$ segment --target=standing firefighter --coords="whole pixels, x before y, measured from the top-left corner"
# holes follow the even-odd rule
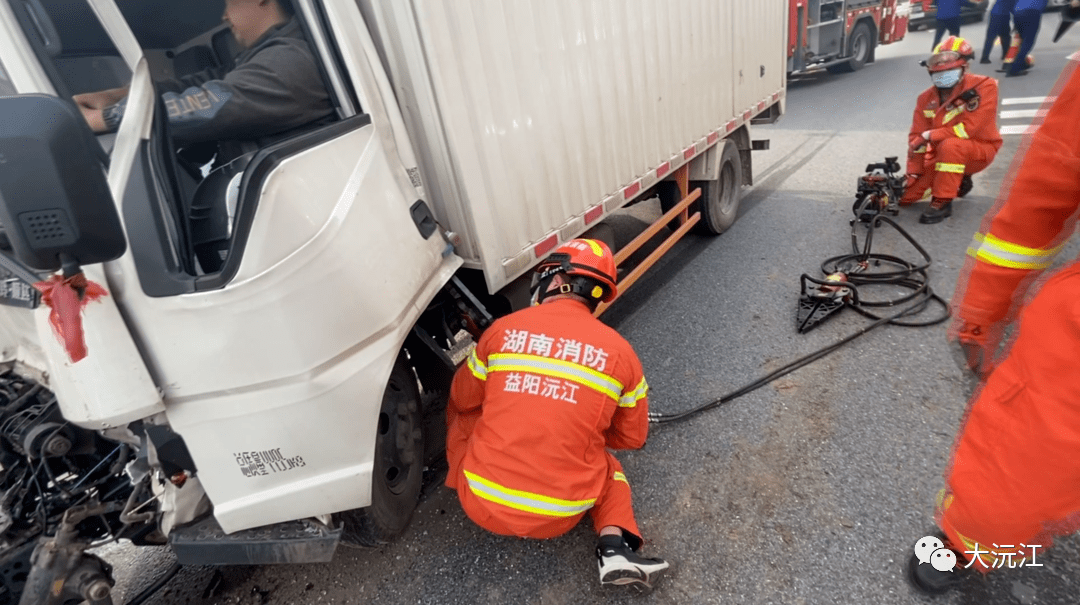
[[[537,304],[495,321],[485,333],[453,381],[448,408],[447,456],[450,468],[446,485],[457,490],[464,512],[479,525],[497,534],[533,538],[551,538],[568,532],[588,512],[600,536],[597,552],[601,585],[636,584],[648,590],[668,564],[662,560],[641,557],[637,553],[643,543],[632,509],[630,488],[619,461],[606,449],[638,449],[645,443],[648,431],[647,386],[639,359],[624,338],[591,315],[597,304],[616,297],[614,256],[604,243],[582,238],[564,245],[537,267]]]
[[[966,196],[972,186],[972,175],[986,169],[992,162],[1003,141],[996,125],[996,110],[998,103],[998,85],[995,79],[967,72],[968,62],[974,58],[974,52],[970,44],[962,38],[951,36],[937,46],[929,60],[923,62],[932,77],[933,85],[919,96],[910,129],[906,189],[900,204],[909,205],[923,198],[929,188],[932,193],[931,203],[920,217],[920,223],[938,223],[951,215],[953,198]]]
[[[999,210],[988,214],[969,251],[965,279],[958,284],[954,322],[949,333],[963,348],[966,365],[989,378],[970,406],[954,449],[945,489],[939,498],[937,517],[946,546],[956,551],[959,571],[973,567],[984,572],[1004,566],[1002,562],[1037,564],[1037,553],[1050,544],[1052,537],[1077,531],[1080,519],[1080,398],[1080,262],[1074,261],[1047,280],[1021,312],[1015,340],[999,366],[991,364],[1004,328],[1016,314],[1031,283],[1047,269],[1076,226],[1080,202],[1080,71],[1073,62],[1061,79],[1057,99],[1034,136]],[[912,563],[912,578],[917,586],[927,592],[942,592],[957,583],[957,574],[937,571],[931,565]]]

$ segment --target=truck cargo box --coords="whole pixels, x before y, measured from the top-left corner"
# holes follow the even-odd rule
[[[391,79],[418,157],[424,190],[442,226],[460,236],[456,250],[469,267],[481,269],[493,294],[562,242],[573,238],[772,105],[784,102],[787,11],[785,0],[641,0],[631,6],[620,0],[496,0],[379,2],[358,0]]]

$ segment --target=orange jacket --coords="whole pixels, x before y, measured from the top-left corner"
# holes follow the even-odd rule
[[[988,213],[968,252],[970,257],[966,265],[967,281],[960,281],[954,300],[962,301],[956,307],[957,318],[951,331],[953,335],[966,324],[995,332],[1000,332],[1000,325],[1011,320],[1033,278],[1050,266],[1064,242],[1074,230],[1080,205],[1080,71],[1072,61],[1059,80],[1057,97],[1041,125],[1030,140],[1026,153],[1021,149],[1011,172],[1015,174],[1014,181],[1000,202],[998,211]]]
[[[949,138],[968,139],[992,145],[996,153],[1003,142],[997,127],[998,83],[994,78],[968,73],[964,75],[947,101],[941,104],[937,87],[932,86],[919,95],[913,115],[909,138],[908,173],[921,174],[924,168],[924,154],[928,152],[926,145],[922,143],[922,133],[929,131],[931,146]]]
[[[490,513],[511,519],[526,534],[531,516],[540,524],[554,517],[570,517],[584,512],[593,506],[608,478],[606,449],[637,449],[644,445],[648,431],[647,386],[640,361],[628,342],[614,330],[593,317],[583,302],[561,299],[526,308],[496,321],[483,335],[468,360],[455,375],[449,399],[447,449],[451,464],[446,485],[461,490],[464,486],[491,504]]]

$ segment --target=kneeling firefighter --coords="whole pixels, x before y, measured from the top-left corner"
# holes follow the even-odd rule
[[[475,523],[496,534],[533,538],[551,538],[568,532],[588,512],[600,537],[597,553],[601,585],[635,584],[650,589],[669,563],[637,554],[643,543],[632,509],[630,488],[619,461],[606,449],[636,449],[644,446],[648,431],[647,385],[638,356],[627,341],[592,315],[598,304],[616,298],[616,267],[612,251],[600,241],[579,238],[563,245],[538,266],[533,284],[537,303],[493,322],[453,380],[448,406],[447,456],[450,470],[445,485],[456,490],[464,511]]]
[[[962,38],[951,36],[936,47],[931,57],[925,63],[934,84],[919,96],[910,128],[906,188],[900,205],[912,204],[922,199],[930,189],[933,199],[919,219],[921,223],[937,223],[951,215],[953,198],[966,196],[972,186],[972,175],[986,169],[992,162],[1003,142],[997,127],[998,83],[992,78],[966,72],[970,62],[974,57],[974,51],[969,43]]]

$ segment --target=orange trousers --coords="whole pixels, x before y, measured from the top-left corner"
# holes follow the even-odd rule
[[[927,189],[931,189],[934,197],[945,199],[953,199],[957,197],[963,175],[973,175],[986,169],[992,163],[997,151],[992,144],[966,139],[950,138],[934,145],[925,155],[923,169],[918,180],[906,190],[900,203],[907,204],[913,203],[923,198]]]
[[[478,415],[460,418],[458,423],[450,428],[447,445],[447,456],[450,470],[460,473],[447,485],[455,486],[463,509],[468,517],[478,525],[495,534],[543,539],[559,536],[571,530],[583,517],[585,513],[569,517],[549,517],[515,510],[476,496],[470,488],[462,470],[464,457],[468,448],[468,439]],[[608,526],[615,526],[622,529],[624,538],[633,549],[638,550],[644,543],[633,512],[630,486],[624,476],[621,465],[610,451],[606,451],[607,468],[606,472],[607,480],[593,507],[588,511],[596,531]]]
[[[963,547],[970,562],[975,545],[987,552],[971,564],[985,573],[1002,561],[1003,553],[1023,550],[1028,560],[1052,542],[1052,536],[1069,534],[1080,528],[1080,364],[1080,263],[1074,263],[1049,279],[1021,313],[1018,333],[1005,359],[994,369],[981,391],[976,394],[955,445],[944,492],[938,503],[937,520],[955,548]],[[1013,562],[1022,562],[1019,553]]]

